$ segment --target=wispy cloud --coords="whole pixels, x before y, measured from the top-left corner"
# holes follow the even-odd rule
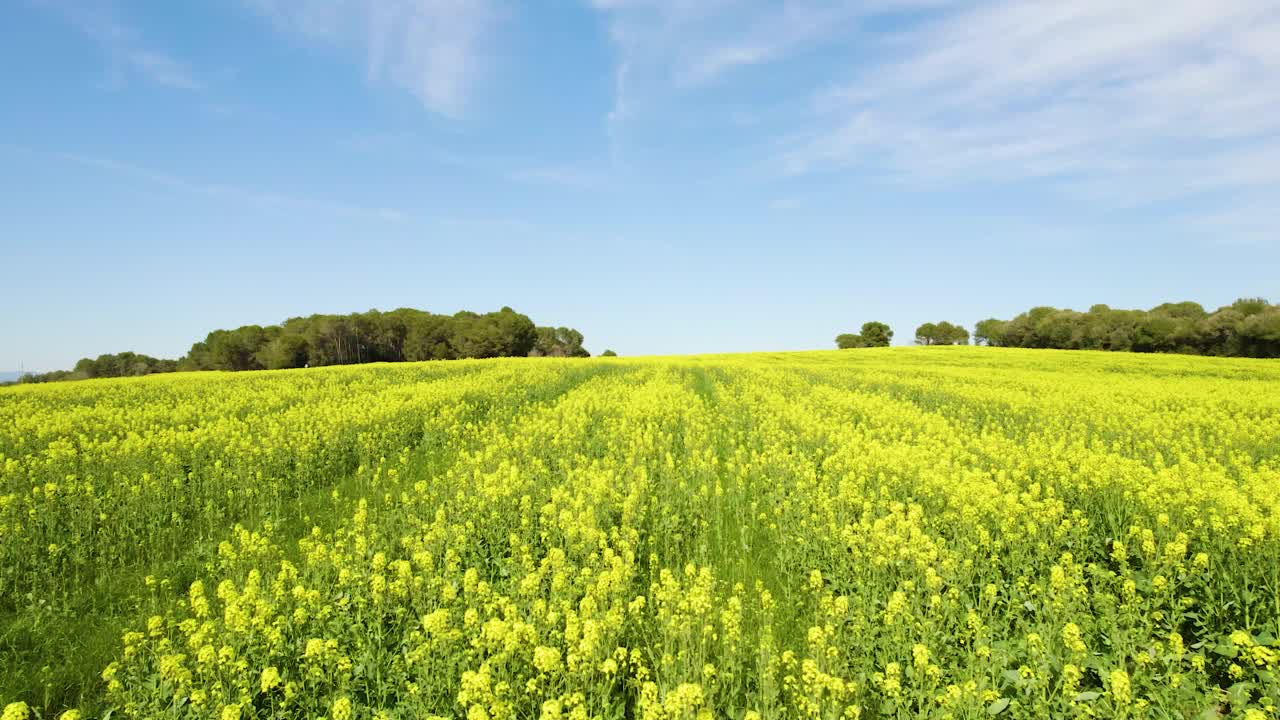
[[[508,153],[469,149],[465,150],[452,149],[446,144],[409,133],[397,132],[362,132],[352,136],[342,147],[361,154],[406,157],[413,157],[431,165],[452,168],[489,181],[500,179],[515,183],[550,186],[579,190],[594,190],[604,188],[610,181],[610,172],[603,161],[595,163],[588,159],[579,164],[554,158],[522,156]]]
[[[624,118],[639,116],[645,100],[663,92],[682,101],[670,104],[686,112],[710,86],[745,79],[731,88],[753,87],[751,69],[792,62],[788,92],[810,100],[767,106],[772,147],[740,149],[773,156],[770,165],[782,177],[845,172],[906,187],[951,188],[983,183],[1028,184],[1079,201],[1123,209],[1192,197],[1204,200],[1205,215],[1236,227],[1250,226],[1280,241],[1280,228],[1265,228],[1274,216],[1258,209],[1280,205],[1280,6],[1272,0],[1226,0],[1169,3],[1162,0],[995,0],[987,2],[933,0],[587,0],[605,16],[628,84],[619,84],[608,127],[616,137]],[[819,48],[841,62],[816,64],[810,51]],[[759,92],[731,96],[719,95],[759,103]]]
[[[698,92],[754,67],[786,60],[801,52],[830,43],[852,44],[861,20],[885,13],[947,3],[954,0],[793,0],[779,3],[768,0],[585,0],[603,16],[616,52],[614,104],[605,121],[616,161],[627,121],[645,111],[656,98]]]
[[[1259,154],[1273,157],[1280,144],[1280,7],[1270,0],[1236,0],[1172,4],[1156,0],[1072,0],[1010,0],[945,13],[908,28],[877,48],[887,60],[855,70],[846,84],[819,91],[806,127],[789,140],[780,160],[791,173],[854,167],[917,182],[946,184],[976,180],[1052,179],[1073,184],[1149,180],[1155,192],[1280,184],[1280,165],[1258,163]]]
[[[653,66],[668,79],[679,85],[698,86],[714,82],[733,70],[778,59],[802,47],[836,37],[854,21],[868,12],[865,3],[835,2],[828,0],[791,0],[782,4],[755,0],[590,0],[590,5],[607,15],[612,36],[622,56],[621,63]]]
[[[797,196],[786,196],[777,198],[769,202],[768,206],[770,210],[777,212],[793,211],[804,207],[804,200]]]
[[[179,89],[199,89],[202,85],[195,80],[189,69],[168,55],[159,52],[148,50],[133,50],[126,55],[128,61],[135,70],[145,75],[158,84]]]
[[[586,169],[562,166],[546,166],[542,167],[519,169],[507,173],[507,178],[513,181],[533,184],[552,185],[584,190],[600,188],[607,180],[607,175],[602,172]]]
[[[167,171],[120,161],[112,158],[78,153],[47,152],[12,146],[0,145],[0,149],[71,163],[107,172],[133,180],[185,193],[224,199],[250,207],[293,212],[304,212],[382,221],[400,221],[406,219],[406,214],[396,209],[362,206],[237,185],[208,182],[175,174]]]
[[[136,76],[158,85],[181,90],[196,90],[204,87],[188,66],[169,54],[147,44],[140,31],[125,22],[111,4],[105,1],[35,0],[36,5],[50,9],[96,42],[107,55],[110,63],[108,70],[115,83],[124,84],[130,76]]]
[[[624,61],[618,64],[614,74],[614,100],[613,105],[606,118],[606,132],[609,141],[611,161],[616,165],[621,162],[621,139],[623,124],[628,113],[627,94],[627,85],[629,70],[628,62]]]
[[[1234,201],[1227,207],[1198,214],[1182,214],[1175,219],[1195,229],[1202,235],[1219,244],[1233,246],[1271,247],[1280,245],[1280,206],[1274,196],[1266,197],[1242,198]]]
[[[464,109],[467,95],[481,67],[480,45],[499,17],[494,0],[244,0],[248,5],[288,32],[363,55],[367,76],[372,82],[388,82],[413,94],[431,111],[447,116],[458,116]]]

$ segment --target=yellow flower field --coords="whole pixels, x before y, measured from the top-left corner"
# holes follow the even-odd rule
[[[76,705],[84,717],[409,719],[952,718],[1277,718],[1280,676],[1280,365],[1269,361],[979,348],[888,348],[851,351],[597,360],[521,359],[365,366],[235,374],[199,373],[0,389],[0,695],[5,720],[52,718]],[[110,637],[101,647],[74,629],[93,625]]]

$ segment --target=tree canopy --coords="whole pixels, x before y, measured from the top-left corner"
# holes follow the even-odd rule
[[[161,373],[172,372],[177,369],[178,361],[165,359],[159,359],[143,354],[126,351],[121,353],[100,355],[96,358],[83,358],[77,362],[73,370],[60,370],[43,373],[30,373],[22,376],[16,381],[23,383],[117,377],[130,377]]]
[[[583,337],[581,333],[570,328],[562,327],[555,328],[545,327],[538,327],[536,331],[535,340],[531,351],[526,354],[533,356],[562,357],[589,357],[590,353],[582,347]]]
[[[893,332],[889,325],[878,321],[868,321],[861,326],[861,332],[857,334],[843,333],[837,336],[835,340],[838,349],[845,349],[869,347],[885,347],[889,346],[893,336]]]
[[[1103,304],[1094,305],[1086,312],[1042,306],[1033,308],[1009,320],[987,319],[975,325],[975,339],[981,344],[1014,347],[1160,352],[1272,358],[1280,357],[1280,307],[1260,298],[1242,298],[1211,313],[1195,302],[1164,303],[1148,310],[1117,310]]]
[[[463,311],[448,317],[406,307],[385,313],[375,310],[347,315],[314,315],[303,318],[291,318],[277,326],[246,326],[233,330],[215,330],[195,344],[179,364],[182,370],[254,370],[365,363],[518,356],[530,355],[537,338],[537,328],[528,317],[504,306],[500,311],[482,314]]]
[[[916,329],[915,342],[921,345],[968,345],[970,337],[968,330],[961,326],[956,325],[946,321],[936,323],[928,322],[921,325]]]
[[[384,313],[377,310],[346,315],[315,315],[291,318],[278,325],[248,325],[230,330],[213,330],[180,360],[163,360],[129,352],[82,359],[73,369],[23,377],[24,383],[142,375],[161,372],[211,370],[238,371],[365,363],[527,356],[590,357],[583,347],[583,334],[571,328],[537,327],[530,318],[505,306],[499,311],[480,314],[464,310],[448,317],[406,307]]]

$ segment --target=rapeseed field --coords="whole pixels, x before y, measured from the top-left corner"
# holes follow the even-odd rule
[[[0,700],[4,720],[92,717],[545,720],[841,718],[1276,718],[1280,689],[1280,365],[1267,361],[981,348],[888,348],[852,351],[594,360],[522,359],[363,366],[239,374],[197,373],[0,389]]]

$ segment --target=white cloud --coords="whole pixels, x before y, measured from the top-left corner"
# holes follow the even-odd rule
[[[787,60],[798,53],[827,44],[851,44],[861,21],[868,17],[922,7],[945,4],[955,0],[794,0],[586,0],[587,4],[602,14],[616,51],[614,104],[605,121],[616,162],[627,122],[676,95],[697,93],[755,67]]]
[[[457,116],[463,111],[468,92],[476,78],[481,62],[479,45],[498,19],[494,0],[244,0],[249,5],[287,31],[318,41],[363,54],[367,75],[373,82],[388,82],[413,94],[430,110],[448,116]]]
[[[166,53],[146,44],[140,32],[120,18],[112,5],[104,1],[37,0],[38,5],[51,9],[69,23],[94,40],[108,56],[111,63],[110,72],[117,82],[123,83],[130,74],[142,77],[158,85],[175,89],[192,90],[202,89],[203,85],[185,64]]]
[[[507,173],[506,177],[510,180],[523,183],[560,186],[576,189],[593,189],[598,188],[607,182],[607,174],[598,171],[564,166],[544,166],[515,170]]]
[[[614,74],[614,100],[613,105],[606,118],[606,131],[609,141],[611,159],[615,165],[621,162],[622,129],[629,110],[628,103],[628,77],[630,70],[629,65],[624,61],[618,64]]]
[[[1280,183],[1280,165],[1258,163],[1258,154],[1273,156],[1280,147],[1280,7],[1270,0],[1216,0],[1212,2],[1167,3],[1162,0],[1072,0],[1010,0],[951,12],[911,28],[877,48],[886,61],[856,70],[848,83],[819,93],[808,126],[789,141],[781,161],[790,173],[857,167],[926,183],[1051,178],[1069,182],[1144,179],[1166,192],[1173,184],[1191,189]]]
[[[650,66],[671,81],[684,86],[698,86],[712,83],[733,70],[778,59],[801,47],[835,37],[866,11],[862,4],[827,0],[791,0],[782,4],[752,0],[590,0],[591,6],[606,14],[613,38],[622,56],[620,63]]]
[[[692,84],[699,84],[713,80],[735,67],[756,64],[766,61],[777,52],[776,47],[764,44],[754,45],[726,46],[712,49],[702,56],[695,58],[683,72],[683,80]]]
[[[796,196],[787,196],[774,199],[768,203],[769,209],[778,212],[798,210],[804,206],[804,200]]]
[[[131,50],[125,56],[132,67],[158,84],[168,87],[191,90],[200,88],[201,84],[195,80],[190,71],[182,64],[165,54],[149,50]]]
[[[628,82],[619,84],[609,124],[615,138],[623,119],[667,107],[687,116],[697,112],[698,93],[734,78],[730,96],[761,111],[774,138],[764,150],[784,175],[848,172],[906,187],[953,188],[976,184],[1029,184],[1068,200],[1117,210],[1179,200],[1213,222],[1280,240],[1270,207],[1280,207],[1280,5],[1273,0],[995,0],[984,2],[947,0],[589,0],[606,19]],[[809,104],[759,94],[750,83],[752,67],[790,62],[788,92],[811,97]]]
[[[1273,247],[1280,245],[1280,207],[1273,196],[1267,199],[1239,201],[1224,209],[1182,218],[1192,227],[1221,244],[1235,246]]]

